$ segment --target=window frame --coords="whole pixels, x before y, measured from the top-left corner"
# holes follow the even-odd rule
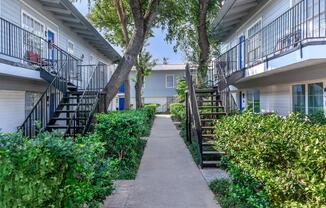
[[[256,113],[261,113],[261,91],[258,89],[248,89],[246,92],[246,100],[247,108],[253,112]],[[255,96],[258,94],[258,101],[259,107],[259,111],[256,111],[256,104],[255,106],[256,102]],[[250,105],[250,109],[249,107]]]
[[[326,86],[324,80],[316,80],[312,82],[311,81],[309,82],[297,83],[291,84],[290,88],[291,90],[291,112],[295,112],[293,106],[293,89],[292,87],[296,85],[304,85],[305,87],[305,99],[304,97],[305,103],[305,109],[304,111],[305,115],[310,115],[309,112],[309,85],[316,84],[322,84],[323,93],[322,96],[323,101],[322,102],[322,108],[325,114],[326,112],[326,104],[325,99],[326,93],[325,89]]]
[[[70,55],[74,55],[75,49],[75,45],[73,41],[69,39],[67,41],[67,51]],[[69,44],[72,44],[73,49],[72,47],[72,53],[69,49],[71,48],[69,48]]]
[[[175,75],[173,74],[166,74],[165,77],[165,84],[166,88],[171,89],[175,88]],[[172,87],[168,86],[168,77],[172,77],[173,79]]]

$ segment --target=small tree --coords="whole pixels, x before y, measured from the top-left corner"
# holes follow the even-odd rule
[[[170,21],[166,23],[168,33],[166,40],[170,42],[176,40],[175,50],[180,49],[186,53],[187,58],[198,65],[198,76],[197,78],[200,86],[203,86],[207,72],[211,49],[216,49],[218,39],[209,26],[210,26],[217,13],[221,6],[221,0],[176,0],[176,7],[171,8],[171,17]]]
[[[141,100],[142,94],[142,90],[144,83],[144,81],[145,77],[150,75],[152,68],[155,64],[156,66],[155,61],[151,62],[152,57],[149,52],[143,51],[138,55],[138,60],[136,66],[136,72],[137,70],[136,77],[135,91],[136,101],[136,108],[138,109],[143,107],[142,98]]]

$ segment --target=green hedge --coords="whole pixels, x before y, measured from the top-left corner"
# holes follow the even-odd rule
[[[111,193],[113,188],[109,173],[108,161],[104,159],[105,149],[98,137],[93,135],[88,137],[80,138],[75,142],[69,139],[65,140],[60,135],[53,133],[40,133],[35,139],[28,140],[19,134],[0,134],[0,207],[6,208],[17,207],[81,207],[86,204],[92,207],[98,207],[99,203],[109,194]]]
[[[141,157],[144,144],[140,137],[149,135],[153,119],[155,114],[152,107],[150,106],[140,110],[136,110],[113,112],[106,114],[97,114],[97,123],[95,127],[95,131],[102,139],[107,150],[107,156],[115,160],[118,172],[116,177],[120,179],[129,179],[135,177]]]
[[[171,114],[173,119],[180,121],[184,120],[185,118],[185,107],[183,103],[173,103],[169,105],[169,110]]]
[[[76,140],[65,138],[58,134],[45,132],[39,134],[36,138],[30,139],[23,138],[20,134],[0,134],[0,207],[6,208],[17,207],[85,207],[99,207],[101,202],[113,191],[112,179],[126,179],[135,177],[145,143],[139,138],[149,133],[155,113],[151,105],[145,109],[134,111],[115,112],[107,114],[99,114],[97,117],[96,132],[90,135],[76,138]]]
[[[298,116],[293,114],[285,118],[278,117],[277,115],[269,115],[263,116],[247,112],[242,114],[223,118],[217,122],[215,132],[217,149],[225,151],[228,158],[231,169],[239,169],[234,171],[233,179],[236,184],[241,184],[248,179],[243,179],[247,177],[256,182],[251,182],[256,185],[250,188],[253,194],[248,194],[246,200],[250,203],[251,195],[267,193],[266,196],[272,207],[326,207],[326,173],[325,169],[326,165],[326,125],[315,125],[304,121]],[[254,201],[251,207],[259,207],[259,201]],[[244,176],[241,177],[236,176],[239,172]]]

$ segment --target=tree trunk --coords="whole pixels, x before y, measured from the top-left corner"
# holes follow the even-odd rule
[[[208,64],[210,49],[207,31],[207,16],[208,8],[210,0],[200,0],[199,23],[197,28],[198,38],[198,42],[200,50],[199,64],[198,69],[198,77],[199,87],[204,87],[204,81],[206,77],[208,68]]]
[[[110,103],[117,93],[120,85],[126,80],[128,79],[128,76],[131,70],[135,63],[137,57],[139,53],[142,48],[144,40],[144,32],[142,31],[135,31],[128,47],[124,55],[109,81],[104,90],[105,90],[107,99],[107,106],[109,102]]]
[[[127,77],[129,78],[124,81],[125,93],[125,99],[124,108],[125,110],[129,110],[130,108],[130,87],[129,76]]]
[[[143,17],[141,11],[141,5],[139,0],[129,0],[129,5],[131,8],[132,13],[135,25],[135,30],[134,28],[133,34],[124,53],[124,55],[121,60],[108,83],[107,84],[104,89],[106,93],[107,103],[107,108],[118,91],[119,87],[124,81],[128,79],[128,76],[132,68],[135,64],[137,57],[141,50],[145,41],[145,37],[156,15],[156,9],[160,2],[160,0],[151,0],[149,4],[148,8]]]
[[[143,84],[144,76],[144,74],[140,71],[142,69],[137,70],[136,82],[135,86],[136,102],[136,108],[139,109],[143,107],[142,98],[142,92],[141,94]]]

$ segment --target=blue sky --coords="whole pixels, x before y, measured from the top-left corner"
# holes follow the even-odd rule
[[[155,37],[150,38],[148,42],[149,45],[145,48],[149,51],[153,57],[154,59],[158,59],[162,61],[163,57],[167,57],[170,64],[178,64],[186,62],[184,56],[182,52],[174,53],[173,48],[173,44],[168,44],[168,43],[164,41],[165,33],[165,32],[158,28],[157,28],[155,29],[154,30],[154,35]],[[86,0],[82,0],[74,4],[79,10],[83,15],[87,14],[88,10],[87,2]],[[120,48],[115,47],[117,51],[121,52]]]

